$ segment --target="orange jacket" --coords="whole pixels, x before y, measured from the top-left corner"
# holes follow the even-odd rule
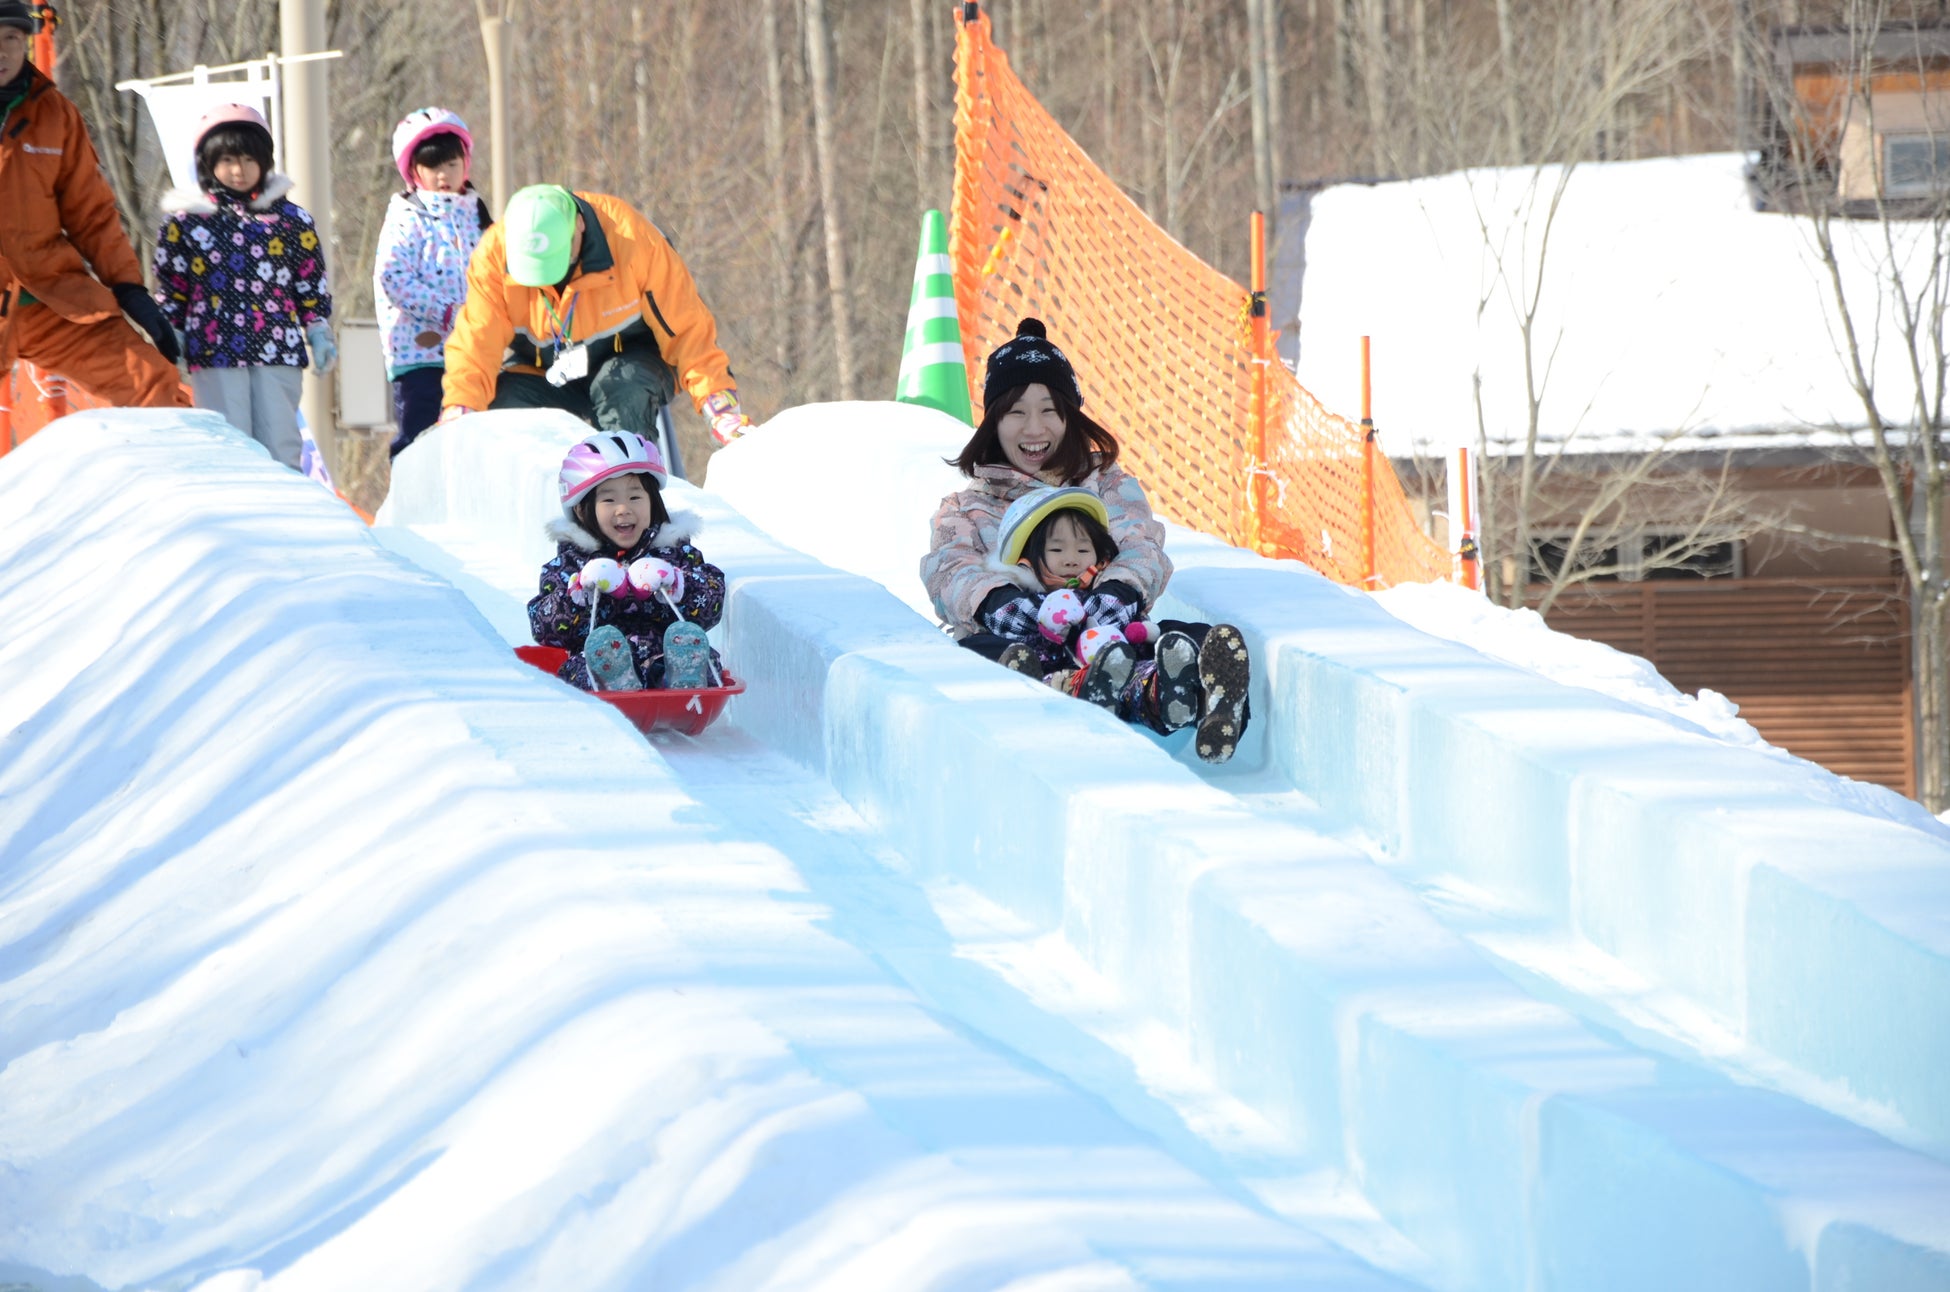
[[[590,342],[594,360],[607,345],[620,349],[652,344],[675,373],[678,386],[699,406],[714,392],[736,388],[725,353],[718,347],[715,319],[700,298],[688,268],[658,229],[625,201],[607,194],[576,192],[585,222],[584,245],[564,289],[526,287],[507,278],[504,224],[495,224],[483,236],[469,263],[467,297],[445,345],[444,405],[483,409],[490,405],[501,370],[537,372],[551,364],[562,343]]]
[[[38,69],[29,69],[30,89],[0,124],[0,364],[11,363],[12,349],[6,317],[23,289],[63,318],[90,324],[122,313],[106,284],[144,283],[143,270],[121,223],[115,195],[104,174],[79,112]]]

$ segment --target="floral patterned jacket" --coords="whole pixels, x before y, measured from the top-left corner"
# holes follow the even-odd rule
[[[305,328],[332,315],[323,253],[311,215],[287,198],[290,178],[273,173],[258,196],[247,201],[221,188],[214,193],[173,190],[162,200],[166,217],[153,255],[158,300],[167,321],[185,335],[185,359],[192,370],[252,366],[307,366]]]
[[[701,523],[692,512],[675,511],[668,523],[646,534],[625,553],[563,519],[551,522],[548,533],[558,541],[558,554],[542,567],[539,593],[527,604],[532,634],[537,645],[558,647],[572,652],[563,672],[564,679],[584,689],[591,689],[581,651],[593,626],[615,625],[630,642],[639,673],[649,686],[660,686],[663,631],[678,618],[659,596],[642,601],[608,594],[597,598],[596,623],[592,624],[590,607],[569,594],[569,581],[590,561],[607,555],[625,566],[645,556],[657,557],[680,569],[684,582],[677,604],[683,618],[709,630],[722,616],[727,583],[721,569],[707,562],[692,540]]]
[[[383,337],[389,379],[397,379],[402,372],[417,367],[444,367],[444,341],[466,296],[470,258],[490,221],[484,201],[471,188],[459,194],[417,190],[392,195],[375,251],[374,296]],[[420,345],[418,337],[428,331],[441,338],[433,346]]]
[[[992,562],[1003,514],[1015,499],[1048,483],[1005,464],[978,466],[972,486],[943,499],[933,519],[931,549],[921,562],[920,573],[939,617],[959,638],[984,629],[977,614],[988,593],[1022,578]],[[1093,469],[1079,484],[1104,499],[1119,554],[1097,574],[1095,583],[1122,582],[1137,591],[1147,612],[1167,585],[1173,567],[1164,550],[1165,529],[1154,517],[1141,484],[1136,477],[1114,464]]]

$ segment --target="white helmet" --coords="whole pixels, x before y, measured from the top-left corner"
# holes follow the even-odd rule
[[[586,438],[570,449],[562,463],[559,475],[560,498],[564,514],[572,521],[574,506],[604,481],[622,475],[641,473],[651,475],[659,489],[666,485],[669,476],[658,449],[636,433],[625,431],[604,431]]]

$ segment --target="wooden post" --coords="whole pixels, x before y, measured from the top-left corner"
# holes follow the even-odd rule
[[[1363,454],[1361,508],[1362,526],[1362,586],[1370,590],[1375,587],[1377,576],[1374,511],[1376,432],[1372,414],[1371,373],[1371,337],[1364,335],[1361,339],[1361,427],[1363,434]]]

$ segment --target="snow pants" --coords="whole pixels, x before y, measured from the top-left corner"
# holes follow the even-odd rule
[[[389,447],[389,456],[395,457],[412,443],[422,431],[436,422],[441,409],[444,373],[444,367],[430,366],[405,370],[391,382],[395,417],[396,434]]]
[[[490,409],[525,408],[560,408],[602,430],[631,431],[654,443],[657,437],[656,418],[675,394],[675,375],[659,355],[638,348],[591,356],[597,366],[590,376],[556,387],[539,374],[501,371]]]
[[[120,314],[94,323],[77,323],[62,317],[43,304],[36,302],[14,307],[10,317],[0,316],[0,357],[9,354],[64,377],[97,398],[116,406],[145,407],[189,407],[177,369]]]
[[[221,413],[232,424],[263,445],[274,459],[294,469],[301,469],[302,440],[298,428],[298,406],[302,392],[303,369],[292,365],[254,365],[243,367],[197,369],[189,375],[196,406]]]

